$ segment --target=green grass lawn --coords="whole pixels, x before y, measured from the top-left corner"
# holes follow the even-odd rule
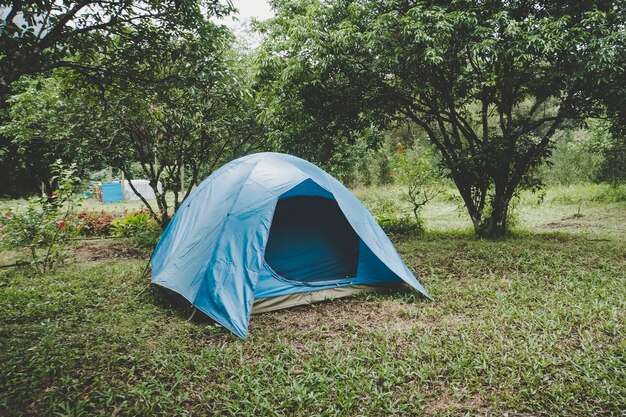
[[[310,306],[252,316],[249,339],[244,342],[210,321],[187,320],[184,310],[171,304],[164,291],[150,287],[141,276],[146,260],[129,258],[80,261],[41,277],[24,270],[0,269],[0,415],[64,416],[281,415],[374,415],[459,416],[464,415],[553,416],[624,416],[626,408],[626,202],[601,201],[602,190],[559,189],[547,194],[543,204],[537,207],[532,196],[522,196],[518,206],[519,232],[504,241],[481,241],[466,231],[469,223],[454,203],[441,198],[424,211],[428,234],[422,237],[393,237],[400,254],[433,296],[431,303],[411,293],[391,295],[366,295]],[[369,204],[385,190],[357,190],[357,194]]]

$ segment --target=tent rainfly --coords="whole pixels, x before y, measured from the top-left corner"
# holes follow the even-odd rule
[[[427,292],[402,261],[386,235],[362,203],[346,188],[329,174],[312,164],[297,157],[276,153],[259,153],[237,159],[220,168],[199,185],[182,204],[162,235],[151,259],[152,282],[179,293],[197,308],[240,337],[246,338],[251,313],[270,311],[397,285],[409,285],[427,298]]]

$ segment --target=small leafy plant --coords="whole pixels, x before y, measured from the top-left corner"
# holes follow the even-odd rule
[[[111,222],[111,234],[114,236],[131,238],[134,245],[144,249],[149,249],[155,245],[161,233],[161,230],[158,224],[150,215],[146,210],[128,213],[123,219],[116,219]]]
[[[420,230],[423,230],[423,220],[421,214],[422,208],[430,201],[443,192],[444,188],[439,179],[437,169],[432,162],[432,151],[424,150],[419,154],[415,149],[405,149],[403,145],[398,144],[393,159],[393,170],[394,176],[399,184],[404,187],[406,192],[405,196],[406,200],[410,203],[414,219]]]
[[[76,207],[80,205],[80,198],[77,193],[80,181],[76,175],[76,165],[65,166],[61,161],[56,161],[51,170],[55,175],[52,180],[58,182],[58,188],[49,196],[43,195],[30,198],[25,209],[21,210],[17,209],[5,213],[2,223],[0,244],[10,249],[27,249],[30,264],[37,269],[40,273],[44,273],[59,264],[63,264],[68,254],[69,244],[79,231],[73,214]]]
[[[143,231],[151,225],[154,221],[147,212],[139,211],[137,212],[132,212],[121,219],[116,219],[111,222],[111,233],[113,236],[124,237],[132,237]]]
[[[418,235],[423,233],[424,229],[421,217],[415,218],[407,214],[391,199],[382,198],[377,200],[372,208],[372,212],[377,222],[383,229],[386,233],[395,234],[409,234]]]
[[[111,233],[111,225],[116,220],[116,216],[110,213],[104,212],[98,213],[94,212],[83,211],[78,214],[78,217],[81,221],[81,234],[88,236],[109,236]]]

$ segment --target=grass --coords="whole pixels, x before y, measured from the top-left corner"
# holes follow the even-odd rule
[[[589,221],[582,227],[568,223],[578,203],[560,200],[549,193],[540,207],[522,197],[519,208],[521,231],[505,241],[483,241],[466,232],[452,202],[438,201],[426,211],[426,223],[431,231],[422,237],[395,237],[395,244],[403,258],[436,300],[430,303],[411,293],[391,295],[367,295],[251,317],[250,337],[244,342],[209,321],[186,321],[186,315],[160,289],[149,287],[141,276],[145,260],[133,259],[82,261],[41,277],[24,270],[0,270],[0,415],[66,416],[277,415],[375,415],[457,416],[472,415],[545,416],[622,416],[626,410],[626,267],[625,203],[597,201],[588,196],[576,221]]]
[[[537,232],[564,232],[604,238],[609,237],[619,239],[626,239],[626,184],[616,187],[605,184],[577,184],[568,186],[556,186],[548,187],[543,195],[534,194],[526,191],[513,201],[512,211],[515,224],[514,229],[518,232],[532,231]],[[460,197],[455,189],[447,189],[435,199],[424,207],[423,214],[426,228],[434,232],[471,232],[472,224]],[[396,186],[375,188],[357,188],[354,192],[372,212],[410,213],[409,203],[403,198],[404,189]]]

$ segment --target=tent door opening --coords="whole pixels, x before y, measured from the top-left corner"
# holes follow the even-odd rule
[[[356,277],[359,252],[359,237],[350,225],[335,200],[317,196],[298,196],[288,197],[278,200],[274,214],[265,252],[265,261],[277,274],[286,279],[310,284],[318,282]]]

